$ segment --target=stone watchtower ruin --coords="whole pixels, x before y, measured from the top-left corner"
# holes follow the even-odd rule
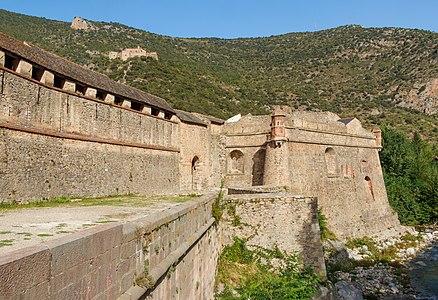
[[[280,108],[276,108],[271,115],[271,125],[270,137],[267,143],[266,148],[265,163],[264,167],[263,182],[264,185],[275,186],[287,186],[289,181],[288,174],[288,148],[285,125],[286,119],[286,112]]]

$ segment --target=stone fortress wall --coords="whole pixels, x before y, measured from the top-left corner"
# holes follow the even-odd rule
[[[1,131],[0,158],[2,176],[0,194],[1,200],[23,201],[61,196],[96,196],[133,193],[148,194],[170,192],[178,192],[179,179],[178,175],[179,129],[177,122],[158,118],[89,99],[41,84],[7,70],[1,70],[0,123]],[[155,178],[156,182],[151,182],[150,178]]]
[[[227,143],[227,166],[226,183],[232,187],[247,187],[261,184],[286,186],[293,195],[318,198],[318,204],[328,219],[329,227],[341,238],[371,234],[399,225],[397,217],[389,205],[383,179],[378,152],[381,147],[374,134],[365,130],[357,119],[341,119],[333,113],[318,113],[292,112],[285,109],[283,122],[284,134],[277,141],[271,142],[275,126],[268,126],[276,120],[268,116],[245,116],[237,122],[225,124]]]
[[[174,110],[163,99],[120,84],[26,43],[16,41],[0,33],[0,202],[23,202],[62,196],[85,197],[121,194],[143,194],[204,193],[223,184],[231,190],[244,189],[243,194],[257,194],[227,197],[249,227],[243,231],[224,225],[224,238],[219,231],[210,234],[207,242],[202,237],[211,227],[211,197],[203,213],[193,213],[203,221],[187,214],[170,229],[155,222],[152,231],[180,232],[186,230],[197,234],[179,236],[176,244],[183,246],[187,261],[175,256],[174,250],[165,251],[169,238],[157,247],[160,260],[166,261],[156,270],[161,275],[172,266],[186,270],[201,270],[193,273],[196,278],[208,275],[211,280],[198,283],[177,272],[172,282],[161,278],[148,293],[155,293],[155,300],[163,296],[169,285],[175,288],[170,296],[210,299],[209,295],[198,295],[198,284],[211,284],[214,274],[212,270],[223,241],[228,243],[232,234],[250,238],[253,245],[268,247],[277,244],[284,250],[296,250],[323,272],[319,234],[316,218],[318,208],[322,208],[330,228],[341,239],[375,234],[387,228],[399,226],[397,217],[388,204],[378,153],[382,145],[378,129],[373,133],[364,130],[357,118],[340,119],[336,114],[295,112],[285,107],[277,107],[271,116],[244,116],[240,120],[225,122],[210,116]],[[118,291],[119,295],[127,291],[135,278],[132,273]],[[137,275],[145,265],[144,261],[129,268]],[[182,294],[173,281],[190,285]],[[214,253],[209,262],[198,260],[208,252]],[[84,278],[80,277],[81,289],[87,289]],[[280,186],[288,195],[274,193]],[[152,234],[148,240],[159,238],[161,233]],[[258,228],[257,234],[251,234],[251,228]],[[149,249],[150,259],[154,260],[153,251]],[[143,255],[137,250],[135,260]],[[111,262],[111,255],[101,259]],[[208,285],[207,292],[212,293],[213,287]],[[127,294],[124,299],[135,299]],[[133,240],[130,247],[138,246]],[[318,255],[308,255],[309,250]]]

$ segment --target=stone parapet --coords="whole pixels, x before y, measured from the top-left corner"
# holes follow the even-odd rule
[[[156,214],[147,219],[143,218],[123,224],[107,224],[98,226],[38,245],[6,253],[0,257],[0,294],[6,299],[118,299],[132,299],[132,295],[146,295],[151,299],[171,299],[177,295],[183,299],[212,299],[214,290],[214,276],[220,247],[216,228],[212,227],[211,214],[211,207],[216,195],[210,194]],[[158,280],[167,276],[166,280]]]

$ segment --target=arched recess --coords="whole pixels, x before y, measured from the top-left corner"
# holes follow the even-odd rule
[[[367,185],[370,192],[373,200],[375,200],[374,195],[373,185],[371,180],[369,176],[365,176],[364,180],[366,185]]]
[[[228,173],[233,174],[243,174],[244,172],[244,157],[243,153],[239,150],[234,150],[230,152],[229,156]]]
[[[192,189],[193,190],[198,190],[200,187],[200,182],[201,178],[200,173],[200,166],[201,168],[200,160],[198,156],[194,156],[192,159],[191,164],[191,179],[192,185],[191,183]]]
[[[264,149],[259,149],[254,155],[252,159],[253,163],[252,174],[252,186],[256,186],[263,185],[264,166],[265,164],[266,150]]]
[[[325,151],[325,160],[327,172],[327,175],[330,177],[335,177],[339,176],[338,163],[337,155],[334,149],[330,147],[327,147]]]

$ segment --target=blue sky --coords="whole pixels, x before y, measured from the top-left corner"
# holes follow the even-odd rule
[[[71,21],[74,16],[80,16],[91,20],[122,23],[126,25],[146,30],[151,32],[178,37],[219,37],[226,38],[268,36],[291,32],[312,31],[325,29],[350,24],[357,24],[367,27],[399,27],[425,29],[438,32],[438,0],[352,0],[348,1],[334,0],[288,0],[268,0],[264,1],[254,0],[139,0],[86,0],[67,1],[63,0],[0,0],[0,8],[29,15],[38,16],[56,20]]]

